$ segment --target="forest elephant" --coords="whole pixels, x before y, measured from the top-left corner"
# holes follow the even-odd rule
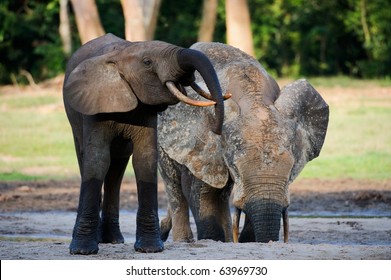
[[[192,212],[196,225],[198,239],[211,239],[223,241],[258,242],[279,241],[281,218],[284,226],[284,241],[288,242],[288,207],[290,202],[288,186],[298,175],[307,163],[318,156],[323,145],[328,125],[329,109],[327,104],[316,90],[304,79],[296,81],[280,89],[276,82],[255,59],[235,48],[219,43],[196,43],[191,48],[205,53],[214,66],[223,91],[233,96],[225,102],[225,116],[221,138],[208,131],[207,126],[213,123],[213,111],[207,108],[202,108],[201,113],[189,106],[177,105],[175,109],[170,109],[160,114],[158,122],[159,170],[164,180],[169,203],[167,217],[161,221],[162,240],[166,240],[172,228],[173,241],[193,241],[193,236],[189,222],[189,208]],[[242,210],[245,214],[244,224],[239,236],[239,218]],[[230,194],[235,211],[233,221],[230,214]],[[201,90],[205,87],[199,77],[197,77]],[[196,93],[189,89],[189,96],[196,97]]]
[[[119,193],[122,179],[131,154],[137,184],[138,204],[136,238],[134,246],[136,251],[145,252],[158,252],[163,250],[164,246],[161,239],[157,206],[157,113],[180,101],[197,106],[207,106],[214,105],[214,114],[211,129],[217,134],[221,133],[224,110],[222,92],[215,70],[206,56],[199,51],[183,48],[160,41],[134,42],[125,41],[109,33],[85,44],[73,54],[67,65],[63,89],[63,96],[66,112],[72,129],[81,178],[80,199],[70,247],[70,254],[96,254],[98,250],[98,243],[123,243],[124,239],[119,228]],[[202,76],[210,92],[209,100],[202,101],[189,98],[182,93],[183,87],[194,84],[196,70]]]

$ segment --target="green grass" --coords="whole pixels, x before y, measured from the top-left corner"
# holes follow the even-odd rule
[[[322,86],[323,87],[348,87],[359,88],[364,86],[365,87],[372,85],[374,85],[384,87],[391,87],[391,79],[384,79],[380,80],[372,79],[374,80],[352,79],[352,78],[345,76],[334,76],[330,77],[307,77],[307,80],[310,81],[313,86],[316,87]]]
[[[308,163],[299,178],[353,178],[386,179],[391,178],[391,81],[362,81],[352,80],[345,77],[335,77],[333,78],[314,78],[309,79],[322,94],[330,106],[330,121],[325,144],[319,157]],[[63,108],[62,97],[59,92],[44,93],[4,94],[0,93],[0,181],[51,179],[59,179],[79,176],[77,163],[71,130]],[[130,165],[126,176],[132,176],[133,172]],[[385,90],[387,94],[374,94],[381,90]]]
[[[314,160],[307,165],[300,176],[303,178],[355,178],[384,179],[391,178],[391,89],[388,90],[389,95],[385,97],[381,96],[361,96],[357,89],[357,96],[353,95],[349,98],[344,98],[339,101],[332,100],[330,103],[330,117],[329,126],[325,142],[320,157]],[[374,91],[380,89],[375,87]]]

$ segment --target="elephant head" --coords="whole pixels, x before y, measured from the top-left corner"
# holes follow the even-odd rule
[[[214,70],[206,56],[199,51],[183,48],[162,41],[132,42],[121,39],[111,34],[107,34],[85,44],[72,58],[67,67],[63,90],[65,104],[69,106],[78,112],[87,115],[92,115],[100,113],[120,113],[134,110],[140,103],[153,106],[162,106],[161,110],[180,101],[195,106],[208,106],[215,105],[215,120],[211,128],[217,135],[221,133],[224,112],[223,99],[221,95],[221,89]],[[194,83],[195,78],[194,74],[196,70],[200,73],[211,93],[211,101],[202,101],[188,98],[183,90],[183,86],[187,86]]]
[[[324,141],[328,124],[329,108],[318,92],[305,80],[296,81],[280,90],[277,84],[257,61],[239,50],[223,44],[215,43],[198,43],[191,47],[206,54],[216,70],[223,92],[229,92],[233,97],[225,102],[225,120],[221,138],[216,138],[197,123],[209,123],[212,119],[211,111],[207,108],[203,109],[201,119],[192,109],[181,106],[174,112],[168,112],[162,115],[159,121],[159,126],[162,132],[159,138],[159,146],[166,154],[177,162],[186,166],[194,176],[211,186],[217,188],[226,188],[229,182],[233,182],[232,199],[237,210],[234,216],[234,241],[238,230],[240,210],[246,213],[246,221],[238,241],[249,241],[264,242],[279,240],[281,217],[284,221],[284,240],[288,240],[288,217],[289,195],[288,186],[296,178],[307,162],[318,156]],[[182,119],[186,116],[186,122],[174,122],[171,118]]]

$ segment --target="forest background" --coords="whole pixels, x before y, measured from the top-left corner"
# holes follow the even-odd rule
[[[0,84],[22,84],[39,82],[63,73],[70,54],[86,41],[107,32],[132,40],[143,40],[156,39],[187,47],[198,41],[215,41],[232,44],[254,55],[274,77],[306,77],[343,75],[358,78],[391,78],[391,1],[387,0],[255,0],[185,0],[82,0],[2,0],[0,4]]]

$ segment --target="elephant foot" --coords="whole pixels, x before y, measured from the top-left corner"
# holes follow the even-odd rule
[[[124,243],[124,238],[120,230],[119,223],[117,219],[116,220],[110,221],[103,221],[100,223],[99,234],[99,243],[104,243],[119,244]]]
[[[166,217],[168,218],[164,218],[161,222],[160,227],[161,232],[161,236],[160,236],[162,241],[167,241],[170,231],[172,227],[172,221],[170,217]]]
[[[84,255],[97,254],[99,249],[98,244],[98,235],[99,221],[99,217],[87,218],[78,216],[73,232],[72,236],[72,240],[69,248],[72,255],[79,254]]]
[[[177,227],[173,228],[173,234],[172,232],[173,237],[173,241],[175,242],[194,243],[195,240],[194,239],[193,234],[190,228],[191,227],[184,226],[183,228],[179,228]]]
[[[164,246],[163,241],[159,238],[150,239],[146,238],[136,238],[136,243],[135,241],[134,247],[137,252],[146,253],[156,253],[161,252],[164,250]]]
[[[70,254],[74,255],[78,254],[83,255],[97,254],[99,249],[97,240],[80,240],[73,238],[69,248],[70,250]]]

